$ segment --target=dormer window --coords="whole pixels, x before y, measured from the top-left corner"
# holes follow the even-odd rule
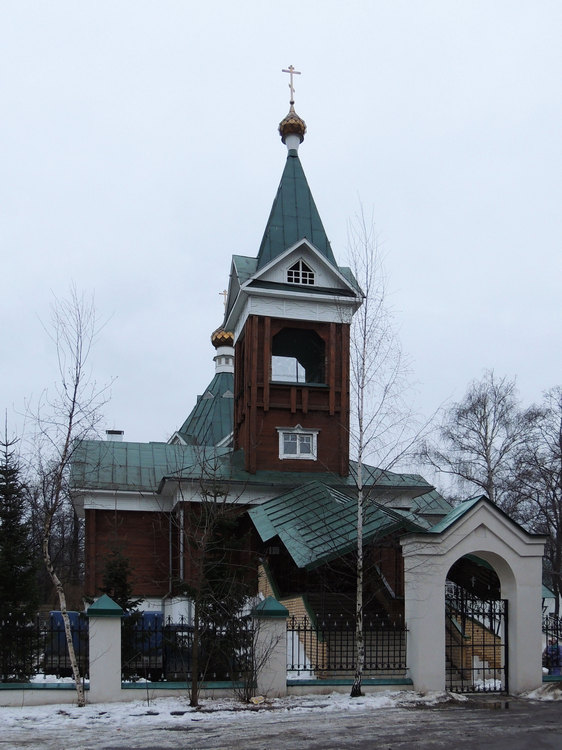
[[[314,285],[314,271],[306,264],[301,259],[287,270],[287,282],[293,284],[310,285]]]

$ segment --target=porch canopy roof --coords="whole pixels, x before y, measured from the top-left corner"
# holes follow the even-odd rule
[[[263,542],[278,536],[298,567],[312,569],[353,550],[357,543],[357,498],[344,493],[319,481],[312,481],[248,510],[249,514]],[[369,498],[365,503],[363,535],[365,543],[399,530],[410,531],[423,531],[425,523],[411,512],[388,508]]]

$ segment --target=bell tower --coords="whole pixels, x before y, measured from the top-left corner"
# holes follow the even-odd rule
[[[262,470],[348,474],[349,465],[349,351],[351,318],[362,302],[362,294],[349,268],[338,267],[299,159],[298,150],[306,132],[306,124],[294,110],[291,67],[291,98],[289,112],[279,125],[280,136],[288,151],[286,163],[257,257],[233,256],[224,327],[234,333],[234,448],[244,451],[245,469],[251,473]]]

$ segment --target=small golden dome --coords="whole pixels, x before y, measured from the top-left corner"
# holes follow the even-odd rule
[[[214,347],[217,348],[224,346],[232,347],[234,344],[234,338],[233,333],[224,330],[220,328],[214,331],[211,336],[211,341]]]
[[[279,123],[279,131],[283,143],[286,143],[286,137],[290,135],[297,135],[302,143],[306,132],[306,122],[296,114],[292,103],[291,103],[289,112],[285,118]]]

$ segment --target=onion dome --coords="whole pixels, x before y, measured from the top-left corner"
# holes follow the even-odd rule
[[[294,135],[298,136],[300,143],[304,140],[304,136],[306,132],[306,124],[304,120],[298,116],[294,109],[293,102],[291,102],[289,112],[285,118],[279,123],[279,131],[283,143],[285,144],[288,136]]]
[[[211,341],[214,347],[217,349],[220,347],[233,347],[234,343],[234,338],[233,333],[224,330],[220,328],[214,331],[211,336]]]

